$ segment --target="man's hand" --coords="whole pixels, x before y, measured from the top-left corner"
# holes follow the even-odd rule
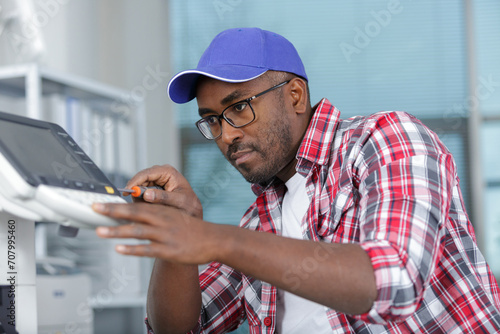
[[[116,219],[131,223],[114,227],[97,227],[97,234],[104,238],[127,238],[149,240],[149,244],[133,245],[120,245],[115,248],[120,254],[153,257],[157,259],[148,300],[148,314],[153,315],[157,323],[176,324],[184,331],[196,324],[201,304],[201,293],[199,287],[197,265],[214,261],[223,263],[241,272],[307,299],[348,314],[359,314],[367,312],[371,307],[377,295],[377,290],[371,260],[363,249],[357,244],[336,244],[293,239],[227,225],[209,223],[201,220],[202,210],[198,199],[185,178],[171,166],[156,166],[137,173],[127,186],[162,186],[165,190],[147,190],[145,194],[152,191],[156,195],[152,199],[145,196],[146,202],[162,204],[154,205],[146,203],[112,204],[93,204],[94,211]],[[190,318],[185,321],[174,320],[183,314],[187,314]],[[306,267],[311,263],[315,264],[313,270]],[[165,314],[173,314],[164,321]],[[166,298],[154,299],[159,294]],[[186,304],[185,308],[178,307]]]
[[[371,260],[363,249],[357,244],[337,244],[287,238],[268,233],[253,231],[233,226],[209,223],[171,207],[144,203],[133,203],[129,204],[94,204],[94,209],[98,212],[119,220],[128,220],[134,223],[115,227],[100,227],[96,230],[98,235],[105,238],[132,238],[149,240],[150,244],[141,245],[117,246],[116,250],[122,254],[154,257],[170,264],[189,266],[215,261],[223,263],[239,271],[297,295],[345,313],[360,314],[369,310],[376,297],[377,292]]]
[[[153,257],[163,259],[173,263],[192,264],[202,264],[213,261],[216,257],[217,244],[221,234],[215,231],[216,225],[202,220],[187,213],[180,209],[169,206],[157,205],[152,205],[145,203],[117,204],[105,204],[95,203],[92,208],[97,212],[119,220],[129,220],[130,224],[114,227],[98,227],[96,231],[99,237],[106,238],[131,238],[145,240],[149,240],[150,244],[132,245],[120,245],[115,248],[117,252],[128,255]]]
[[[144,201],[151,203],[160,204],[177,208],[187,213],[192,216],[202,219],[203,213],[201,202],[183,175],[170,165],[164,165],[162,166],[154,166],[143,170],[138,173],[127,183],[126,188],[130,188],[133,186],[161,186],[165,190],[153,189],[149,189],[144,192],[143,200],[134,198],[135,203]]]
[[[223,263],[241,272],[307,299],[348,314],[359,314],[367,312],[371,307],[377,295],[377,290],[371,261],[366,252],[357,244],[337,244],[287,238],[268,233],[248,230],[234,226],[209,223],[168,206],[139,203],[129,204],[94,204],[93,208],[98,212],[119,220],[129,220],[131,224],[114,227],[99,227],[96,233],[102,238],[131,238],[149,240],[151,244],[137,245],[120,245],[115,248],[121,254],[154,257],[162,261],[165,267],[174,265],[185,268],[192,266],[191,287],[196,286],[196,265],[214,261]],[[192,300],[200,299],[197,289],[196,299],[193,295]],[[313,268],[309,268],[310,263],[314,263]]]
[[[126,187],[141,186],[160,186],[164,189],[146,189],[142,199],[133,198],[136,203],[116,205],[94,204],[94,209],[100,213],[121,220],[130,222],[130,224],[113,227],[99,227],[96,231],[101,238],[130,238],[150,241],[140,245],[119,245],[115,247],[117,252],[127,255],[144,256],[156,258],[150,281],[147,305],[148,321],[158,334],[162,331],[186,333],[196,325],[201,307],[201,293],[198,278],[198,264],[210,262],[216,256],[211,252],[218,249],[210,243],[218,237],[205,238],[209,235],[214,235],[213,224],[202,221],[203,213],[201,203],[186,179],[173,166],[166,165],[152,167],[139,172],[129,181]],[[147,203],[160,204],[153,205]]]

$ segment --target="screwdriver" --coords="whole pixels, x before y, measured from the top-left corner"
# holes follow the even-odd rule
[[[128,193],[130,193],[132,197],[141,198],[144,194],[144,192],[148,189],[159,189],[163,190],[163,188],[159,186],[152,186],[148,187],[142,186],[134,186],[129,189],[125,188],[118,188],[118,191]]]

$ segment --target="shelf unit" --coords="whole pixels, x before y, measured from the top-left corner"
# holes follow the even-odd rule
[[[136,138],[129,152],[135,159],[127,160],[127,166],[137,170],[145,167],[146,151],[139,146],[145,144],[146,134],[144,103],[130,92],[88,79],[45,68],[35,64],[23,64],[4,67],[0,67],[0,111],[4,105],[11,106],[17,110],[3,110],[7,112],[18,113],[32,118],[58,122],[48,110],[44,99],[51,96],[58,96],[65,99],[68,104],[76,101],[82,102],[104,116],[110,117],[115,122],[121,120],[130,124],[133,131],[132,138]],[[74,137],[79,135],[67,128],[67,124],[60,124]],[[116,166],[111,168],[110,172],[119,171],[120,167]],[[90,155],[97,163],[102,157]],[[116,161],[127,158],[126,153]],[[2,96],[7,99],[2,100]]]
[[[114,183],[119,187],[124,186],[125,182],[138,171],[146,167],[146,150],[140,148],[145,144],[146,131],[144,102],[131,94],[131,92],[88,79],[42,67],[33,63],[0,67],[0,110],[16,114],[57,123],[67,130],[75,140]],[[102,314],[102,310],[130,308],[140,309],[145,315],[146,286],[151,266],[151,260],[122,256],[114,252],[114,245],[121,241],[113,240],[103,240],[96,237],[94,231],[81,229],[76,238],[62,238],[57,235],[55,224],[37,224],[35,239],[35,248],[37,257],[53,256],[65,258],[72,261],[92,278],[93,289],[87,305],[94,310],[94,318]],[[144,331],[142,324],[130,330],[134,333]],[[115,282],[120,281],[124,284],[123,289],[118,289]],[[96,328],[97,334],[101,330]]]

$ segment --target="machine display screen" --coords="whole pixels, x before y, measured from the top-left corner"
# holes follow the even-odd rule
[[[73,180],[84,181],[92,181],[93,177],[86,171],[70,152],[70,147],[65,147],[57,137],[53,130],[48,128],[43,128],[15,122],[0,120],[0,140],[22,167],[30,174],[50,178]],[[72,143],[70,138],[67,144]]]

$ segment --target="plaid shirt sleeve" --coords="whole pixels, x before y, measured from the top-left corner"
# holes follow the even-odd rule
[[[242,279],[242,275],[230,267],[217,262],[212,262],[200,275],[200,285],[202,293],[202,308],[198,326],[192,333],[217,333],[228,332],[236,329],[246,319],[243,304],[242,296],[243,292]]]
[[[244,308],[242,305],[242,278],[240,273],[225,265],[216,262],[212,262],[201,272],[199,280],[202,293],[202,307],[198,323],[194,329],[190,333],[222,333],[232,331],[244,322],[246,318]],[[146,318],[145,322],[149,334],[154,334]]]
[[[363,213],[360,218],[361,230],[360,243],[371,259],[376,279],[378,296],[371,310],[366,314],[355,317],[361,320],[373,323],[386,323],[390,321],[401,321],[416,311],[438,263],[444,248],[444,237],[453,189],[457,181],[455,166],[451,155],[433,133],[429,131],[411,115],[400,113],[386,113],[375,117],[364,127],[359,140],[359,151],[352,162],[359,188],[360,208]]]

